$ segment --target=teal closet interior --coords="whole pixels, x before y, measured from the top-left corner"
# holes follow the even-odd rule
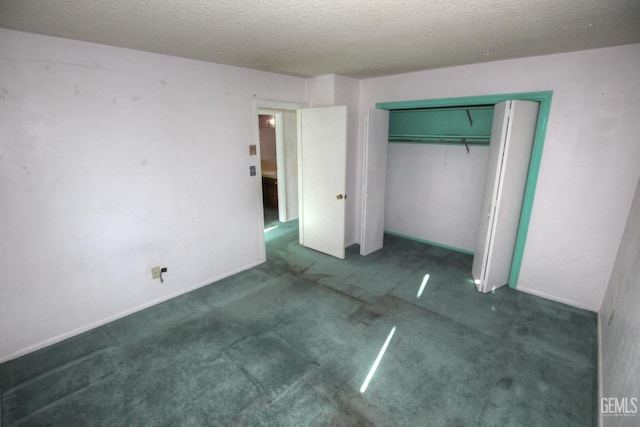
[[[456,143],[488,145],[490,142],[494,105],[481,106],[390,110],[389,121],[389,142],[394,143]]]

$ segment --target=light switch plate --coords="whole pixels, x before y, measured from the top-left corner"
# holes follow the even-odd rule
[[[253,144],[249,146],[249,151],[250,155],[256,155],[257,153],[257,149],[256,145]]]

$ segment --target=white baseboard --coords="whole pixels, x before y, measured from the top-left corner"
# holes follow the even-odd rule
[[[516,290],[531,294],[537,296],[547,299],[565,304],[574,307],[587,310],[594,312],[598,312],[598,308],[591,307],[576,301],[556,296],[535,290],[520,286],[516,286]]]
[[[145,309],[169,300],[220,280],[264,263],[264,260],[259,260],[202,282],[193,286],[185,288],[181,290],[151,301],[126,310],[103,319],[51,338],[26,347],[3,357],[0,357],[0,363],[6,362],[54,344],[96,328],[134,313]]]

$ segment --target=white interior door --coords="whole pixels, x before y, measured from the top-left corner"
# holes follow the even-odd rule
[[[472,268],[472,273],[479,291],[487,292],[507,284],[509,279],[525,190],[538,115],[539,103],[527,101],[506,101],[495,106],[487,172],[483,202],[482,215]]]
[[[299,215],[300,245],[340,258],[344,260],[345,254],[346,160],[347,112],[346,106],[337,106],[333,107],[313,108],[299,110],[298,132],[299,138],[298,154],[299,158]]]
[[[384,218],[388,140],[389,112],[385,110],[370,109],[365,112],[365,130],[363,196],[362,224],[361,233],[360,255],[365,256],[382,248],[384,233]]]

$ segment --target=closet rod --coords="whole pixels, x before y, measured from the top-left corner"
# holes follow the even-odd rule
[[[474,140],[470,141],[464,138],[455,140],[453,139],[402,139],[394,138],[387,141],[393,143],[442,143],[457,144],[486,145],[490,143],[489,139],[483,140]]]

